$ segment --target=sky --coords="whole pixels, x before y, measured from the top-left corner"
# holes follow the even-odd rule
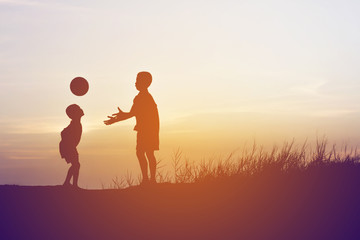
[[[68,167],[58,153],[59,133],[70,123],[64,111],[68,105],[75,103],[81,106],[85,113],[82,121],[84,132],[79,148],[81,166],[80,187],[98,188],[129,172],[136,177],[140,172],[135,153],[134,119],[106,127],[102,122],[119,107],[128,112],[137,93],[134,86],[136,74],[141,71],[149,71],[153,76],[153,82],[149,89],[158,106],[161,124],[160,147],[157,157],[165,167],[171,168],[173,152],[180,148],[186,157],[195,161],[210,158],[219,158],[255,140],[260,145],[270,146],[294,139],[300,144],[307,139],[314,140],[318,136],[325,136],[333,143],[340,145],[359,146],[360,134],[357,129],[360,118],[359,96],[360,56],[360,3],[356,1],[284,1],[277,0],[241,1],[219,0],[197,1],[58,1],[54,0],[40,1],[0,0],[0,184],[44,185],[61,184]],[[89,93],[81,97],[74,96],[69,89],[70,80],[78,76],[86,78],[90,85]]]

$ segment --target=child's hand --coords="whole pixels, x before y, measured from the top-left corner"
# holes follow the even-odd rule
[[[117,121],[116,117],[108,116],[109,119],[104,121],[105,126],[106,125],[110,125],[116,122],[117,122]]]
[[[118,107],[119,112],[117,113],[115,113],[110,116],[108,116],[109,119],[104,121],[105,126],[106,125],[110,125],[116,122],[120,121],[124,119],[124,112]]]
[[[123,115],[124,112],[118,107],[117,107],[119,112],[117,113],[112,114],[112,116],[117,117],[118,117],[122,115]]]

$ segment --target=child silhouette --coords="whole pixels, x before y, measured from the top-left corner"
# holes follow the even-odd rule
[[[81,118],[84,114],[83,110],[76,104],[71,104],[66,109],[66,114],[71,120],[70,124],[61,132],[61,140],[59,146],[60,153],[61,157],[65,159],[67,163],[72,163],[68,171],[65,181],[63,185],[66,186],[71,186],[70,181],[73,177],[73,186],[78,189],[78,181],[80,165],[79,160],[79,155],[76,148],[80,141],[82,133],[82,126],[80,122]]]
[[[148,72],[139,72],[137,75],[135,86],[139,93],[133,100],[133,105],[130,112],[124,112],[118,107],[119,112],[107,117],[110,119],[104,121],[105,125],[110,125],[116,122],[128,119],[135,116],[136,120],[136,125],[134,129],[137,133],[137,139],[136,154],[140,164],[143,178],[143,183],[149,183],[148,170],[148,164],[150,171],[150,183],[156,183],[156,159],[154,153],[155,150],[159,150],[159,118],[157,106],[152,96],[148,91],[148,88],[152,81],[152,75]]]

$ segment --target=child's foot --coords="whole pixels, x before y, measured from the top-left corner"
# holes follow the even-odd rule
[[[66,187],[71,187],[71,186],[70,182],[64,182],[63,186]]]
[[[150,182],[149,179],[143,179],[141,183],[140,182],[140,186],[148,186]]]

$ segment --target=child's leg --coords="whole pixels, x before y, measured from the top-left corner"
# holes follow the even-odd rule
[[[70,180],[73,175],[73,167],[72,164],[68,170],[67,175],[65,181],[63,185],[66,186],[66,185],[70,185]]]
[[[156,159],[154,153],[154,151],[146,151],[146,155],[149,162],[149,167],[150,171],[151,181],[156,182],[156,164],[157,166]]]
[[[147,161],[145,157],[145,151],[139,150],[137,150],[136,153],[138,160],[139,160],[140,166],[142,173],[143,177],[143,181],[147,181],[148,179]]]
[[[73,172],[73,186],[77,187],[78,185],[78,181],[79,173],[80,165],[79,161],[77,161],[72,164]]]

